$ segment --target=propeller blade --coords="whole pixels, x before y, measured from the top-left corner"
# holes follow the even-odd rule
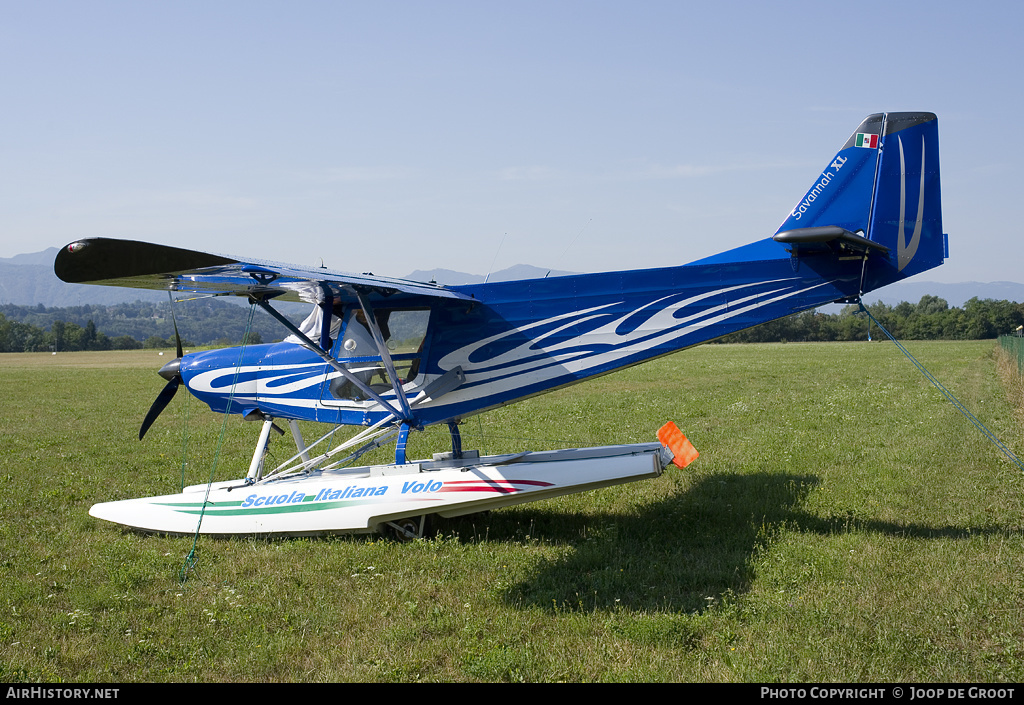
[[[173,398],[181,381],[180,375],[175,375],[162,390],[148,412],[142,424],[139,434],[139,440],[142,440],[145,434],[162,411],[163,411]]]
[[[170,290],[168,292],[171,304],[170,311],[175,334],[175,338],[177,358],[180,360],[183,356],[183,350],[180,336],[176,324],[176,319],[174,313],[174,302],[173,295]]]
[[[182,343],[176,323],[173,294],[168,289],[168,294],[170,302],[170,310],[175,336],[175,341],[177,357],[162,367],[158,374],[169,381],[152,405],[143,421],[139,434],[140,442],[152,424],[173,398],[182,380],[179,369],[183,355]]]

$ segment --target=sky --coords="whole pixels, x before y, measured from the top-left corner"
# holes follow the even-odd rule
[[[581,273],[682,264],[772,235],[866,114],[921,109],[939,116],[944,230],[949,234],[950,260],[917,278],[932,281],[1024,281],[1020,209],[1024,184],[1021,131],[1024,4],[1005,2],[766,2],[557,1],[180,1],[171,3],[0,1],[0,257],[36,252],[87,237],[129,238],[236,256],[394,276],[434,267],[483,274],[521,263]]]

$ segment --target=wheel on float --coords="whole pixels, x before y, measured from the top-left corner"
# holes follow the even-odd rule
[[[403,542],[421,538],[426,534],[428,519],[427,515],[403,518],[392,522],[387,522],[387,525],[396,539]]]

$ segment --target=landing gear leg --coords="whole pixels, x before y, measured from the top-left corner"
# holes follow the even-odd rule
[[[458,428],[458,421],[450,421],[448,425],[451,437],[452,451],[452,459],[462,459],[463,455],[462,450],[461,434]]]
[[[264,419],[260,435],[247,475],[247,480],[258,480],[262,477],[263,461],[270,438],[270,433],[273,428],[273,420],[269,417]]]
[[[398,438],[396,443],[395,460],[395,465],[401,465],[407,462],[406,454],[408,439],[410,428],[409,424],[403,422],[400,427]]]

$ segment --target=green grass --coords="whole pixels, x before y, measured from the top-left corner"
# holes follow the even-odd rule
[[[663,421],[675,420],[702,454],[692,467],[651,480],[445,522],[436,537],[407,544],[376,536],[289,540],[199,540],[189,580],[178,577],[193,540],[133,534],[87,516],[94,502],[177,491],[182,479],[182,448],[187,448],[186,483],[209,480],[222,422],[181,393],[140,444],[137,426],[163,383],[154,373],[165,360],[152,352],[0,355],[0,479],[0,681],[1019,681],[1024,675],[1024,543],[1021,471],[993,448],[889,343],[705,346],[468,420],[462,428],[465,446],[487,452],[650,441]],[[910,343],[910,350],[1013,450],[1024,451],[1019,422],[996,373],[992,342]],[[244,475],[259,426],[229,418],[214,478]],[[447,448],[446,433],[433,430],[412,439],[413,457]],[[291,454],[281,440],[274,451],[281,460]]]

